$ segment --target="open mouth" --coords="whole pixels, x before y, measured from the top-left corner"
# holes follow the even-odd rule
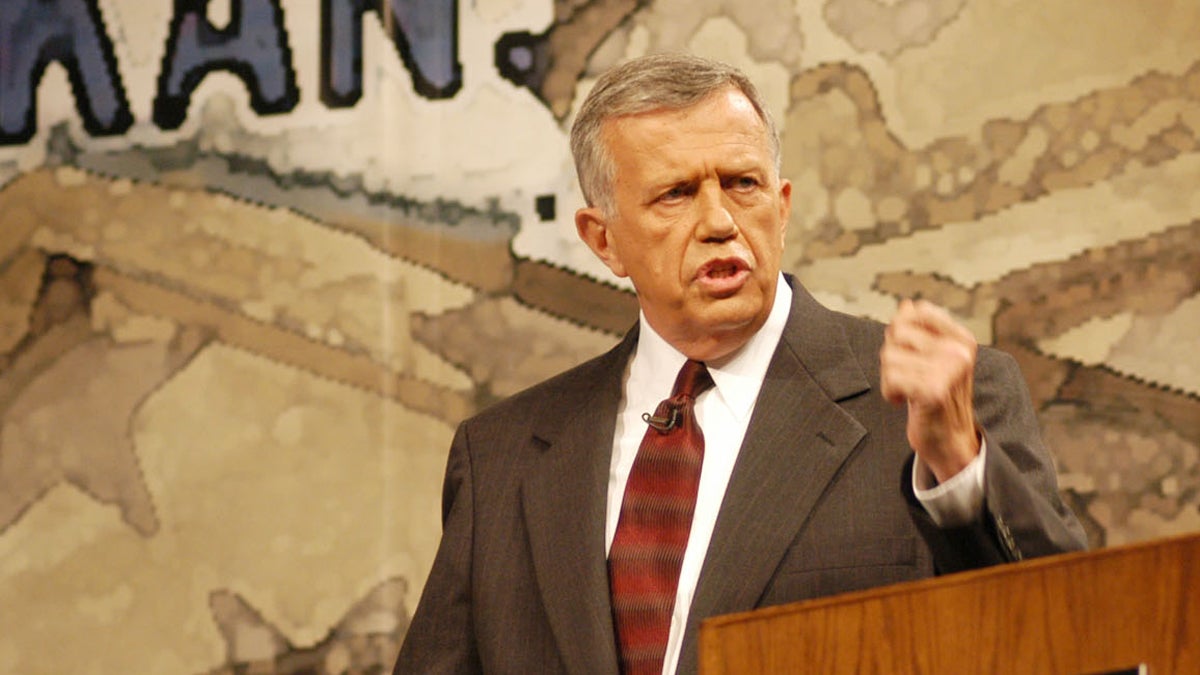
[[[742,287],[748,278],[750,273],[749,265],[744,260],[735,257],[710,260],[698,270],[696,278],[709,293],[718,296],[723,296],[735,293]]]
[[[704,276],[718,279],[731,277],[746,269],[746,265],[742,261],[734,259],[735,260],[728,260],[716,261],[707,265],[704,271]]]

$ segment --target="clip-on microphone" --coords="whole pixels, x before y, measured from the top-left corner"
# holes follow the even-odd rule
[[[641,417],[643,421],[660,433],[665,433],[678,424],[679,420],[680,412],[679,408],[671,405],[668,409],[668,415],[661,417],[652,415],[649,413],[643,413]]]

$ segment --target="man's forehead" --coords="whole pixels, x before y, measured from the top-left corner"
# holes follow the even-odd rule
[[[659,107],[633,113],[611,116],[604,121],[601,129],[604,140],[608,142],[627,140],[629,136],[652,134],[670,134],[677,124],[689,124],[686,134],[731,132],[735,133],[746,131],[730,125],[719,125],[704,129],[704,123],[712,120],[714,111],[722,118],[740,118],[751,122],[754,135],[762,134],[764,141],[769,133],[766,123],[746,95],[735,87],[730,86],[716,91],[688,106],[676,107]]]
[[[685,116],[689,113],[709,105],[719,100],[725,100],[734,108],[749,112],[755,116],[761,118],[756,108],[747,95],[733,84],[715,90],[687,105],[675,106],[664,104],[658,106],[648,102],[645,106],[631,112],[616,113],[607,117],[603,122],[608,123],[666,116]]]

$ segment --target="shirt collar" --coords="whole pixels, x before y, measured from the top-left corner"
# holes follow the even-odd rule
[[[744,346],[720,362],[706,364],[714,382],[716,392],[739,418],[745,420],[752,411],[767,370],[783,331],[790,311],[792,291],[781,275],[777,281],[774,303],[765,323]],[[628,389],[655,402],[668,397],[676,376],[687,358],[656,333],[641,312],[639,318],[639,338],[629,370]]]

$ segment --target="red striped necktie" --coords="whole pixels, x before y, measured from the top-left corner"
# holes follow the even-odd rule
[[[649,424],[630,472],[609,557],[610,585],[620,661],[623,675],[661,674],[668,639],[679,574],[689,536],[697,496],[704,450],[704,437],[694,415],[694,399],[714,383],[702,362],[688,360],[679,372],[671,396],[659,405],[653,417],[643,415]]]

